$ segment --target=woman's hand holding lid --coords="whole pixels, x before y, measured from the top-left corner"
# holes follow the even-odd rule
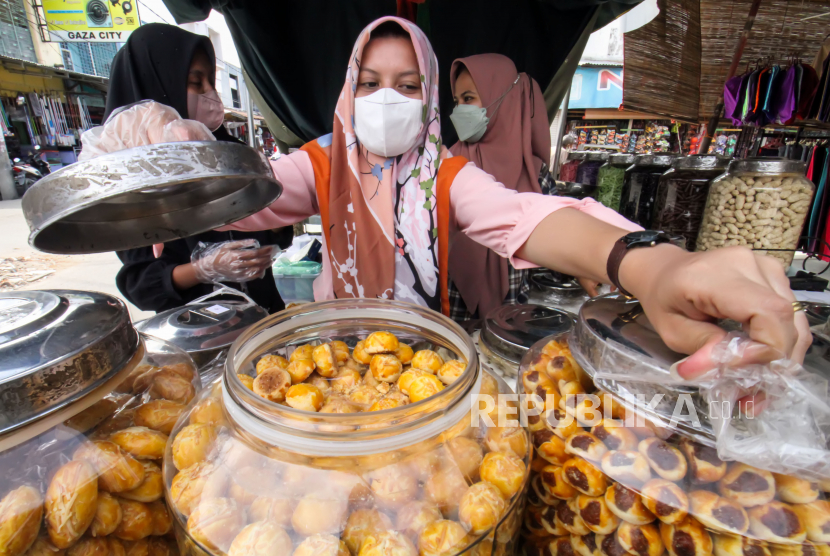
[[[81,138],[83,149],[79,157],[80,161],[87,160],[104,154],[149,144],[188,141],[215,141],[214,136],[206,126],[198,121],[182,119],[176,110],[166,105],[153,101],[142,101],[111,115],[103,126],[95,127],[83,133]]]

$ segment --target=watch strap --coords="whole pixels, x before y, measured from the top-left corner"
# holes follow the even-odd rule
[[[622,287],[619,280],[619,270],[622,261],[629,250],[629,246],[621,237],[614,245],[607,261],[606,272],[612,284],[626,297],[632,298],[635,297]]]

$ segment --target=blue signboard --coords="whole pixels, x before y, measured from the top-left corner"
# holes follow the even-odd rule
[[[610,108],[617,109],[622,104],[623,82],[623,67],[584,67],[580,66],[577,70],[572,82],[570,98],[568,108],[573,109],[600,108]]]

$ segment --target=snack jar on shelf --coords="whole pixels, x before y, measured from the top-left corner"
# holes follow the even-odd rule
[[[525,497],[530,450],[529,436],[517,421],[515,401],[498,397],[510,387],[480,369],[472,340],[459,326],[439,314],[414,305],[384,300],[356,299],[309,304],[271,316],[251,327],[230,347],[224,375],[204,390],[174,427],[165,457],[165,485],[180,546],[185,554],[236,556],[261,553],[312,556],[510,555],[514,553]]]
[[[567,161],[561,165],[560,169],[559,180],[565,182],[577,182],[577,169],[580,164],[588,154],[586,151],[572,151],[568,153]]]
[[[815,191],[814,185],[804,176],[807,165],[803,162],[784,159],[762,158],[750,158],[731,162],[726,173],[712,182],[696,247],[699,252],[734,245],[744,245],[778,259],[786,268],[791,264]]]
[[[653,216],[657,190],[660,178],[670,167],[676,155],[662,154],[645,154],[636,156],[635,163],[626,170],[621,195],[619,213],[626,218],[646,229],[650,228]]]
[[[135,332],[126,307],[119,299],[99,293],[63,290],[0,293],[0,360],[3,365],[0,416],[0,553],[8,556],[126,554],[178,555],[178,548],[172,534],[173,520],[164,498],[162,460],[170,431],[201,386],[194,362],[185,352],[165,342]]]
[[[744,463],[721,461],[715,448],[711,424],[696,387],[662,387],[659,381],[623,380],[624,376],[643,373],[669,373],[669,366],[683,356],[671,351],[654,332],[637,301],[614,294],[591,299],[583,306],[573,333],[544,339],[534,346],[523,360],[517,388],[534,398],[519,401],[535,446],[528,503],[522,526],[526,556],[582,555],[587,556],[618,556],[626,554],[645,556],[781,556],[830,554],[830,481],[818,482],[799,477],[777,474]],[[676,411],[678,400],[683,400],[683,411]]]
[[[579,164],[577,171],[575,182],[588,186],[597,186],[597,181],[599,168],[609,159],[609,153],[601,151],[599,152],[588,152],[583,160]]]
[[[621,153],[623,154],[610,154],[607,162],[601,166],[598,172],[597,181],[598,188],[597,195],[597,200],[605,206],[619,212],[620,204],[620,199],[626,170],[635,162],[635,154]]]
[[[655,209],[651,227],[685,239],[687,250],[694,251],[703,216],[704,208],[712,180],[724,173],[729,162],[728,158],[717,155],[693,155],[674,160],[670,169],[660,177],[656,198]]]

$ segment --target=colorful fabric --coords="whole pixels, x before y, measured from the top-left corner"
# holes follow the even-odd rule
[[[728,80],[727,81],[724,86],[724,114],[732,121],[733,125],[741,125],[741,120],[733,117],[733,114],[739,101],[740,90],[743,79],[743,76],[735,76]]]
[[[362,31],[354,46],[342,91],[335,110],[333,134],[317,139],[320,146],[331,149],[331,177],[330,202],[331,242],[328,246],[334,270],[334,291],[337,298],[364,297],[409,301],[440,310],[437,263],[438,259],[436,206],[434,188],[441,148],[438,96],[438,69],[436,57],[427,38],[417,26],[401,18],[385,17],[373,22]],[[354,98],[363,51],[374,28],[387,21],[396,21],[411,37],[420,69],[423,100],[423,122],[418,145],[396,158],[385,158],[369,152],[357,140],[354,130]]]

